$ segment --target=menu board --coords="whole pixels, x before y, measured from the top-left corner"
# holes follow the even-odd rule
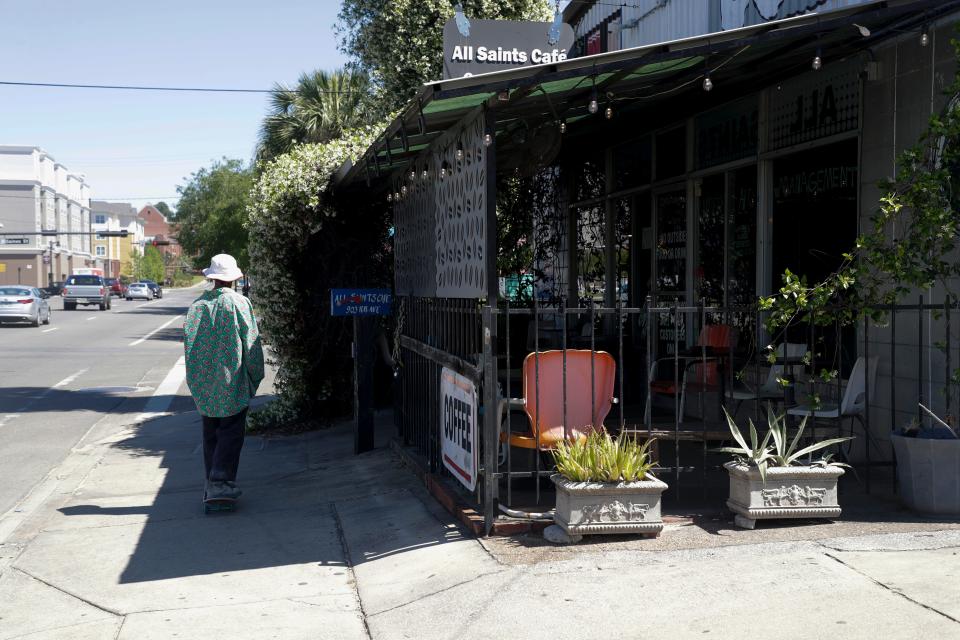
[[[686,196],[684,192],[672,192],[658,195],[656,199],[657,203],[656,248],[656,280],[658,293],[683,293],[686,289],[687,239],[686,204]]]

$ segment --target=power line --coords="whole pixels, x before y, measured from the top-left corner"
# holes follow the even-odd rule
[[[23,82],[13,81],[0,81],[0,85],[12,86],[54,88],[83,89],[114,90],[149,91],[186,92],[233,93],[269,94],[276,93],[274,89],[223,88],[205,87],[176,87],[154,86],[120,85],[81,84],[59,83]],[[318,93],[343,95],[356,93],[350,90],[326,90],[316,89]],[[280,89],[280,91],[294,91],[292,90]]]

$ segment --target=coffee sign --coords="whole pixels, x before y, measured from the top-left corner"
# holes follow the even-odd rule
[[[449,20],[444,27],[444,50],[443,79],[450,79],[539,64],[560,62],[567,59],[574,44],[574,32],[569,24],[560,24],[555,44],[551,44],[553,23],[469,19],[459,16]]]

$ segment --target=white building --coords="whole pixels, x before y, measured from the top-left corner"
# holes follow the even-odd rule
[[[74,268],[99,266],[91,253],[91,236],[79,234],[91,231],[90,207],[90,188],[82,174],[72,172],[37,146],[0,145],[0,225],[0,255],[0,284],[20,283],[35,286],[46,286],[51,281],[62,281]],[[56,235],[38,235],[42,231],[55,231]]]

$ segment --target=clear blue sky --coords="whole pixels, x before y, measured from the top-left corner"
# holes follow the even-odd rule
[[[337,0],[96,0],[85,2],[59,0],[0,0],[3,27],[0,39],[0,81],[127,85],[182,86],[270,89],[276,81],[292,85],[303,70],[339,68],[347,59],[337,50],[333,26],[341,3]],[[268,107],[266,94],[167,93],[0,86],[0,144],[39,145],[72,171],[86,174],[94,198],[125,199],[139,205],[163,199],[174,205],[177,187],[195,170],[222,156],[250,159],[259,124]]]

